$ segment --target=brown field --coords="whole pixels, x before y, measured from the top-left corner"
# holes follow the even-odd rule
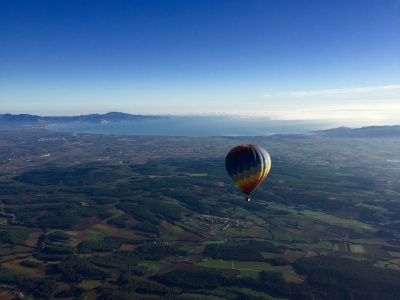
[[[63,282],[59,282],[58,284],[58,288],[60,291],[64,291],[69,289],[71,288],[71,284]]]
[[[290,228],[285,229],[288,231],[292,238],[296,238],[292,236],[306,237],[308,236],[304,233],[307,233],[307,231],[305,231],[298,229]]]
[[[30,247],[22,246],[14,246],[10,247],[0,247],[2,256],[3,255],[14,254],[26,253],[29,253],[33,252],[34,249]]]
[[[204,260],[204,256],[202,255],[189,255],[191,256],[187,256],[189,262],[194,263],[200,262],[203,258]]]
[[[389,260],[389,262],[395,264],[400,265],[400,259],[396,258],[398,259],[393,259]]]
[[[303,257],[306,253],[302,251],[298,251],[286,250],[283,255],[283,259],[284,258],[290,262],[293,262]]]
[[[318,231],[312,231],[311,235],[309,236],[312,238],[317,240],[320,239],[324,238],[324,234]]]
[[[11,261],[18,258],[18,255],[10,254],[12,255],[8,255],[2,256],[0,258],[0,263],[2,263],[6,262]]]
[[[72,229],[76,231],[82,231],[86,229],[103,221],[100,217],[96,216],[95,217],[87,218],[82,218],[80,224],[76,226],[73,228]]]
[[[137,220],[133,218],[130,219],[125,222],[130,226],[135,226],[139,224],[140,222]]]
[[[163,234],[168,235],[172,234],[174,235],[178,234],[183,231],[183,228],[180,227],[172,224],[164,220],[161,222],[162,228],[161,226],[160,230]]]
[[[26,242],[26,245],[32,247],[36,247],[37,245],[38,238],[44,233],[42,231],[38,231],[33,233],[32,232],[29,236],[29,238]]]
[[[7,291],[1,291],[0,289],[0,300],[8,300],[13,298],[12,294]]]
[[[286,281],[296,283],[301,283],[305,281],[307,277],[308,276],[302,275],[298,275],[293,269],[291,270],[287,270],[289,271],[282,272],[282,274],[284,277]]]
[[[252,221],[256,224],[261,225],[265,225],[266,221],[259,217],[253,214],[249,215],[248,214],[245,218]]]
[[[99,296],[94,290],[92,290],[90,291],[85,294],[85,298],[83,299],[89,299],[87,300],[94,299],[98,299],[98,295]]]
[[[261,253],[264,258],[269,258],[280,257],[280,254],[276,253],[266,252],[261,252]]]
[[[222,269],[221,272],[225,274],[233,276],[237,276],[241,274],[239,270],[235,269]]]
[[[334,243],[334,250],[343,252],[347,252],[346,244],[344,243]]]
[[[79,282],[79,287],[81,287],[85,289],[86,290],[91,290],[102,285],[101,281],[95,280],[85,280],[80,283]]]
[[[333,225],[327,227],[324,233],[325,235],[333,237],[338,237],[345,236],[349,234],[349,229],[340,227]]]
[[[73,238],[77,239],[83,241],[81,240],[86,240],[91,238],[93,234],[89,232],[85,231],[65,231],[67,234],[73,236]]]
[[[383,249],[378,245],[364,245],[365,250],[368,255],[378,256],[382,257],[386,257],[390,258],[391,257],[389,253]]]
[[[31,223],[36,223],[38,219],[46,215],[54,214],[54,212],[50,211],[41,211],[35,218],[31,219],[30,220]]]
[[[253,237],[266,238],[270,237],[270,236],[269,232],[265,228],[258,226],[254,226],[244,229],[243,230],[241,233],[242,236],[248,236]]]
[[[395,270],[400,271],[400,266],[396,264],[391,264],[390,262],[387,266],[387,268]]]
[[[123,244],[119,249],[119,250],[124,251],[132,251],[136,248],[140,246],[138,245],[133,245],[127,244]]]
[[[118,228],[114,228],[104,224],[103,224],[100,223],[93,226],[92,227],[93,230],[96,230],[105,233],[106,235],[110,235],[123,238],[134,239],[141,240],[145,238],[141,236]]]
[[[306,254],[303,256],[306,258],[310,257],[314,257],[318,255],[314,252],[312,251],[306,251]]]
[[[192,247],[196,247],[201,243],[204,238],[201,236],[192,232],[188,231],[183,231],[179,233],[177,237],[179,241],[180,241],[186,246]]]
[[[44,266],[43,267],[35,268],[28,268],[24,267],[19,264],[21,262],[25,260],[23,259],[15,259],[15,260],[3,263],[2,266],[6,268],[17,272],[31,277],[46,277],[46,274]]]

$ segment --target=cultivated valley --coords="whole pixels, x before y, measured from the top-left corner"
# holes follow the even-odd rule
[[[54,132],[35,126],[22,126],[18,128],[1,127],[0,135],[0,299],[20,298],[39,299],[225,299],[396,299],[400,293],[400,137],[344,137],[327,134],[301,135],[278,135],[267,137],[163,137],[80,134]],[[252,201],[248,203],[226,173],[224,162],[226,153],[233,147],[245,143],[256,144],[265,148],[271,156],[272,168],[267,178],[252,195]]]

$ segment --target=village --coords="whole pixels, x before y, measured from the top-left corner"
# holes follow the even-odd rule
[[[238,219],[236,219],[221,217],[210,215],[204,214],[200,214],[202,215],[195,216],[199,219],[209,222],[219,224],[225,224],[227,225],[223,228],[225,229],[230,226],[233,227],[242,227],[248,224],[249,224],[249,222]]]

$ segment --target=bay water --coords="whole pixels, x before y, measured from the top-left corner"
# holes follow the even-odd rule
[[[115,134],[128,135],[183,136],[267,136],[277,134],[306,134],[318,130],[332,128],[334,125],[327,122],[307,121],[292,121],[274,120],[266,118],[237,117],[233,116],[165,116],[167,117],[153,118],[128,122],[82,123],[74,123],[56,124],[48,126],[50,130],[79,133]]]

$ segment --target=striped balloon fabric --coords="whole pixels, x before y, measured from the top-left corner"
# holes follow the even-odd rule
[[[240,189],[247,195],[246,200],[250,202],[250,195],[257,186],[265,179],[269,172],[271,167],[271,160],[269,155],[265,149],[255,145],[240,145],[230,150],[226,157],[225,163],[228,174]]]

